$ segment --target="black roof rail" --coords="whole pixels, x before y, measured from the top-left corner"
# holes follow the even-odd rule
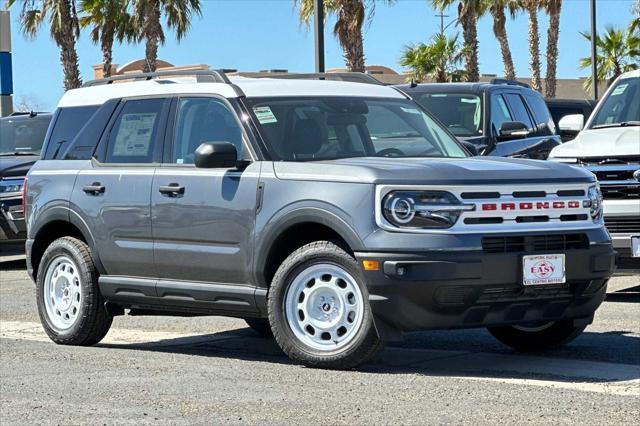
[[[490,84],[503,84],[517,86],[528,88],[530,89],[532,87],[528,84],[517,81],[500,78],[494,78],[489,81]]]
[[[42,112],[36,111],[18,111],[10,114],[9,117],[24,116],[28,116],[31,118],[35,117]]]
[[[146,73],[135,73],[119,75],[85,82],[82,87],[89,87],[112,84],[112,82],[134,80],[132,81],[143,80],[150,80],[162,77],[168,77],[191,76],[196,77],[198,82],[222,83],[229,84],[233,84],[222,70],[165,70]]]
[[[380,85],[384,85],[381,81],[369,74],[354,72],[321,73],[310,73],[258,72],[241,72],[239,75],[250,78],[264,78],[287,79],[318,80],[341,81],[353,82]]]

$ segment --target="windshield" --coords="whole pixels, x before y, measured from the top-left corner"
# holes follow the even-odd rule
[[[463,137],[482,136],[482,105],[481,98],[477,95],[457,93],[427,93],[420,96],[417,101],[428,110],[439,120],[456,136]]]
[[[36,117],[27,119],[7,118],[0,120],[0,155],[39,155],[43,144],[49,123],[49,119]]]
[[[614,127],[628,125],[640,125],[640,102],[637,101],[640,97],[640,78],[628,78],[619,80],[611,90],[608,95],[599,108],[591,123],[590,128],[609,127]]]
[[[466,153],[454,138],[441,127],[413,101],[401,99],[334,97],[297,97],[293,98],[255,98],[246,100],[274,159],[290,161],[312,161],[356,157],[466,157]]]

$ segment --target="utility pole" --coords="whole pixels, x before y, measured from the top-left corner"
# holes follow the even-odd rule
[[[597,60],[596,39],[597,35],[596,24],[596,0],[590,0],[591,24],[591,51],[592,73],[592,87],[593,99],[597,101],[598,99],[598,89],[597,66]]]
[[[315,69],[317,73],[325,73],[325,59],[324,36],[324,0],[314,0],[314,22],[315,44]]]
[[[11,51],[10,16],[8,11],[0,11],[0,117],[8,116],[13,113],[13,103],[12,98],[13,90],[12,67]]]
[[[450,16],[444,14],[443,11],[440,11],[440,13],[435,15],[435,16],[440,18],[440,34],[444,34],[445,27],[444,24],[444,18],[448,18]]]

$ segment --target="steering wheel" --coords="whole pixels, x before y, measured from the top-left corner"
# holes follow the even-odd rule
[[[391,157],[404,156],[405,154],[404,152],[399,149],[395,148],[387,148],[382,150],[375,155],[385,157]]]

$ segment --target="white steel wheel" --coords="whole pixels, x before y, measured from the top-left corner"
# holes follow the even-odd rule
[[[44,283],[44,289],[43,293],[46,311],[48,318],[53,326],[59,330],[66,330],[72,327],[76,321],[80,313],[82,296],[82,288],[79,270],[74,261],[69,257],[65,255],[59,255],[50,262],[47,268]]]
[[[298,340],[307,346],[317,351],[330,352],[343,348],[351,342],[357,335],[363,323],[365,301],[362,293],[355,279],[344,269],[338,265],[326,263],[312,265],[303,270],[295,276],[288,287],[284,301],[284,310],[288,326]]]

